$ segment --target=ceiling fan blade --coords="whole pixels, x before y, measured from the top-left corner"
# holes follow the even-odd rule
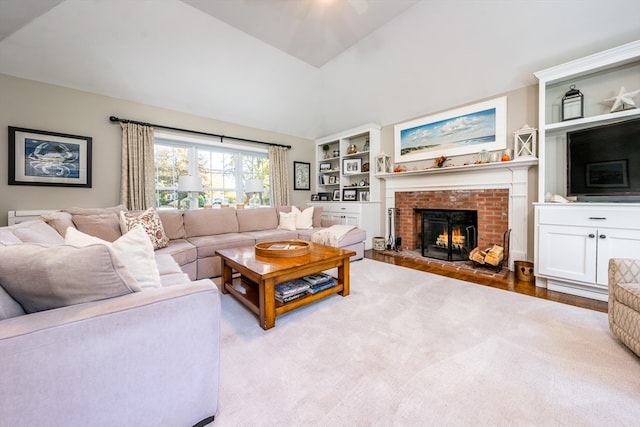
[[[363,15],[361,14],[365,13],[369,6],[368,1],[369,0],[348,0],[348,2],[358,15]]]

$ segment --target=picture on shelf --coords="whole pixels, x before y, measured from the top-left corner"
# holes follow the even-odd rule
[[[320,171],[328,171],[332,169],[331,167],[331,163],[320,163],[319,166]]]
[[[335,176],[330,176],[329,179],[329,184],[336,184],[337,182],[337,177]]]
[[[369,191],[361,191],[359,192],[358,193],[359,201],[369,201]]]
[[[355,189],[344,189],[343,191],[342,200],[345,201],[356,201],[357,197],[357,190]]]
[[[333,201],[340,201],[340,191],[339,189],[335,189],[333,192]]]
[[[362,159],[358,158],[353,158],[355,159],[344,159],[343,162],[343,173],[346,174],[354,174],[361,173],[361,167]]]
[[[317,194],[312,194],[311,197],[311,201],[319,201],[320,199],[319,195]]]
[[[322,201],[330,201],[330,199],[332,195],[331,193],[323,192],[324,193],[319,193],[319,200]]]

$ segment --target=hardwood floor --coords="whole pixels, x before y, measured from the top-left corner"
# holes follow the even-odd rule
[[[515,273],[511,270],[503,277],[496,277],[492,275],[476,274],[445,266],[440,263],[431,262],[426,258],[405,257],[385,251],[384,252],[369,250],[365,252],[365,258],[397,265],[441,275],[477,284],[501,289],[584,308],[607,313],[607,303],[582,297],[551,291],[535,286],[534,282],[530,282],[517,280]]]

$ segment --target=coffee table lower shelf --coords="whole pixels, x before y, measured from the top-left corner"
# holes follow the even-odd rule
[[[249,308],[253,312],[257,315],[260,315],[259,293],[258,285],[245,278],[234,278],[232,284],[226,283],[225,290],[230,293],[243,304]],[[275,300],[275,313],[276,317],[300,307],[304,306],[333,294],[342,293],[344,287],[340,282],[334,286],[314,294],[308,294],[294,300],[284,303]]]

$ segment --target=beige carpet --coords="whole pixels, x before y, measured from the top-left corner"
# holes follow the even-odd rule
[[[223,296],[220,409],[214,427],[243,426],[637,426],[640,421],[640,359],[621,345],[609,331],[606,314],[548,301],[365,259],[351,264],[351,295],[345,298],[336,295],[277,318],[275,328],[263,332],[254,315],[228,295]]]

